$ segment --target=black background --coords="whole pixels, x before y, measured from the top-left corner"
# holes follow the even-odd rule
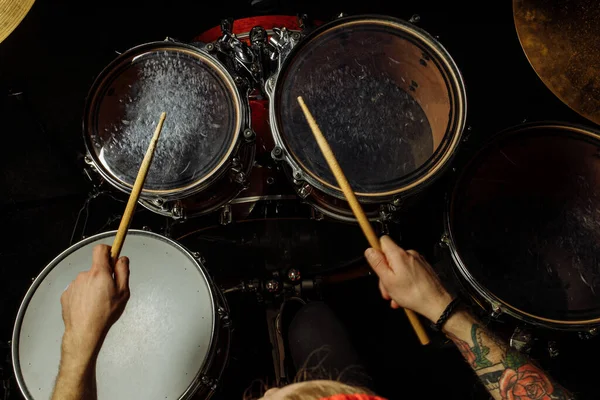
[[[50,1],[38,0],[23,22],[0,46],[0,171],[0,219],[3,235],[0,251],[0,344],[5,344],[10,338],[17,309],[31,281],[51,259],[69,246],[77,215],[90,190],[90,184],[83,173],[82,111],[86,94],[96,75],[120,52],[141,43],[172,37],[185,41],[214,26],[224,17],[238,18],[262,14],[294,14],[304,12],[317,19],[329,20],[341,11],[353,15],[367,13],[384,14],[406,19],[417,13],[421,18],[418,25],[439,39],[453,57],[462,73],[467,86],[468,120],[467,141],[459,151],[454,167],[460,170],[461,163],[476,150],[481,142],[497,131],[526,121],[559,120],[593,126],[559,101],[543,84],[528,63],[519,43],[514,27],[510,2],[481,2],[475,7],[468,2],[388,1],[341,2],[337,1],[275,1],[252,6],[249,2],[217,1],[171,1],[153,5],[149,2],[135,1],[120,2]],[[379,298],[373,280],[362,280],[344,284],[325,293],[324,298],[349,326],[354,340],[376,379],[378,392],[391,398],[488,398],[454,348],[439,345],[423,348],[418,346],[401,313],[389,310]],[[219,398],[241,398],[241,391],[252,379],[273,376],[269,364],[269,349],[262,307],[236,294],[229,299],[234,319],[238,316],[230,366],[226,373]],[[442,202],[451,178],[438,182],[401,224],[403,244],[433,256],[433,249],[441,234]],[[580,392],[583,398],[593,398],[593,371],[584,369],[580,360],[595,360],[599,354],[597,340],[581,341],[568,336],[559,358],[541,362],[572,390]],[[107,196],[93,200],[86,235],[115,227],[122,204]],[[166,223],[160,217],[149,216],[134,222],[162,226]],[[12,398],[20,398],[13,380]],[[220,261],[214,258],[207,264],[219,266]],[[8,353],[2,348],[2,358]]]

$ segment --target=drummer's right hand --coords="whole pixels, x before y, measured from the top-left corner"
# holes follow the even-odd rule
[[[129,260],[125,257],[120,257],[113,271],[110,258],[110,247],[105,245],[96,245],[93,250],[92,268],[88,271],[81,272],[77,277],[68,287],[61,296],[62,314],[65,326],[65,333],[63,339],[63,356],[75,357],[83,363],[91,361],[97,354],[110,327],[121,315],[129,298]]]
[[[395,244],[392,239],[385,235],[380,240],[382,252],[370,248],[365,251],[365,257],[380,279],[380,288],[382,295],[386,300],[390,300],[393,308],[405,307],[412,310],[424,316],[435,323],[452,299],[441,283],[436,273],[423,256],[413,250],[406,251]]]

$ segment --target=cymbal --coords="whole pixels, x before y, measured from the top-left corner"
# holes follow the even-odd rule
[[[34,3],[35,0],[0,0],[0,43],[5,40],[20,23],[29,11]]]
[[[513,13],[518,36],[528,60],[540,78],[551,91],[568,106],[584,117],[600,125],[600,51],[598,46],[600,42],[600,9],[596,0],[513,0]]]

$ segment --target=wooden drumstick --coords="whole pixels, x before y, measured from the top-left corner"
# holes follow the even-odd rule
[[[317,124],[314,118],[304,102],[302,97],[298,96],[298,101],[302,109],[322,153],[345,196],[359,224],[371,247],[381,252],[380,240],[376,235],[353,191],[334,155],[326,139]],[[412,310],[404,309],[405,312],[418,338],[422,345],[428,344],[430,340],[425,330],[417,316]]]
[[[111,250],[111,258],[114,264],[118,259],[125,240],[126,235],[129,228],[138,199],[141,192],[151,164],[159,137],[167,114],[164,111],[161,115],[157,126],[141,165],[132,190],[130,195],[116,235]]]

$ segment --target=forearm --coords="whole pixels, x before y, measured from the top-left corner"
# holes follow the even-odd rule
[[[71,352],[66,345],[68,338],[63,338],[63,343],[61,357],[61,361],[53,395],[51,400],[97,400],[96,379],[96,351],[89,354]]]
[[[457,311],[445,324],[444,330],[447,335],[457,346],[461,353],[494,398],[499,400],[517,398],[524,400],[535,399],[573,399],[574,397],[554,381],[551,377],[538,367],[526,356],[512,348],[503,341],[495,336],[484,327],[480,325],[476,319],[466,311]]]

